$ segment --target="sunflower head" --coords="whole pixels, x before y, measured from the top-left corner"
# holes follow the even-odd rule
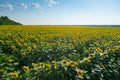
[[[25,55],[25,51],[24,50],[20,50],[20,54],[23,55]]]
[[[107,47],[106,50],[109,51],[111,50],[110,47]]]
[[[24,43],[23,46],[26,47],[27,47],[27,43]]]
[[[16,47],[15,46],[11,46],[11,49],[15,51],[16,49]]]
[[[103,55],[103,57],[108,57],[108,53],[105,52],[101,55]]]
[[[84,73],[83,70],[79,69],[77,69],[76,72],[77,72],[77,76],[80,78],[83,78]]]
[[[41,62],[39,63],[40,67],[40,68],[44,68],[45,67],[45,63]]]
[[[84,63],[90,63],[90,60],[87,58],[85,58],[81,61]]]
[[[73,44],[68,44],[69,48],[72,48],[73,46]]]
[[[72,67],[76,66],[76,62],[73,61],[68,64]]]
[[[11,78],[18,78],[19,77],[18,73],[14,72],[10,72],[9,74]]]
[[[67,61],[69,60],[62,60],[61,64],[64,66],[67,66],[69,62]]]
[[[89,50],[92,51],[95,49],[92,47],[90,47]]]
[[[32,67],[35,68],[37,67],[37,64],[33,63],[32,62]]]
[[[92,53],[88,55],[90,59],[91,58],[95,58],[95,54]]]
[[[98,53],[102,53],[104,51],[102,49],[98,48],[96,48],[96,50]]]
[[[52,61],[52,63],[54,66],[55,68],[57,66],[57,62],[56,61]]]
[[[51,69],[51,65],[50,64],[46,64],[45,66],[46,70],[50,70]]]
[[[24,72],[28,72],[29,71],[29,67],[27,66],[23,66],[23,70]]]
[[[27,50],[30,51],[31,51],[31,47],[27,47]]]

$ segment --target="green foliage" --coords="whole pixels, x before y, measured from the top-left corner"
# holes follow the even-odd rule
[[[11,20],[6,16],[1,16],[0,19],[0,25],[21,25],[21,24],[12,20]]]
[[[7,55],[3,53],[0,53],[0,79],[2,80],[6,80],[4,79],[9,80],[10,78],[9,73],[12,72],[14,72],[16,70],[17,72],[17,68],[19,64],[16,58],[17,57],[12,56],[14,55],[8,55],[7,53]],[[18,70],[18,72],[19,72],[19,71]]]

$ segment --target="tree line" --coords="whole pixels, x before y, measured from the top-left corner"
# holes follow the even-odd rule
[[[22,25],[22,24],[14,21],[10,19],[6,16],[0,16],[0,25]]]

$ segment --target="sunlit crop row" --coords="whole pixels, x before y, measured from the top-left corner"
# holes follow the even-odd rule
[[[120,72],[120,28],[108,27],[98,27],[78,26],[0,26],[0,78],[3,80],[12,79],[23,80],[82,80],[113,80],[119,80]]]

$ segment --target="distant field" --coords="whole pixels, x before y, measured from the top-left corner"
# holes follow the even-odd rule
[[[8,80],[6,79],[17,80],[120,80],[119,75],[120,77],[120,28],[114,27],[98,26],[100,27],[94,26],[42,26],[22,26],[24,25],[16,26],[18,25],[14,26],[10,25],[12,26],[0,26],[0,79],[3,80]]]

